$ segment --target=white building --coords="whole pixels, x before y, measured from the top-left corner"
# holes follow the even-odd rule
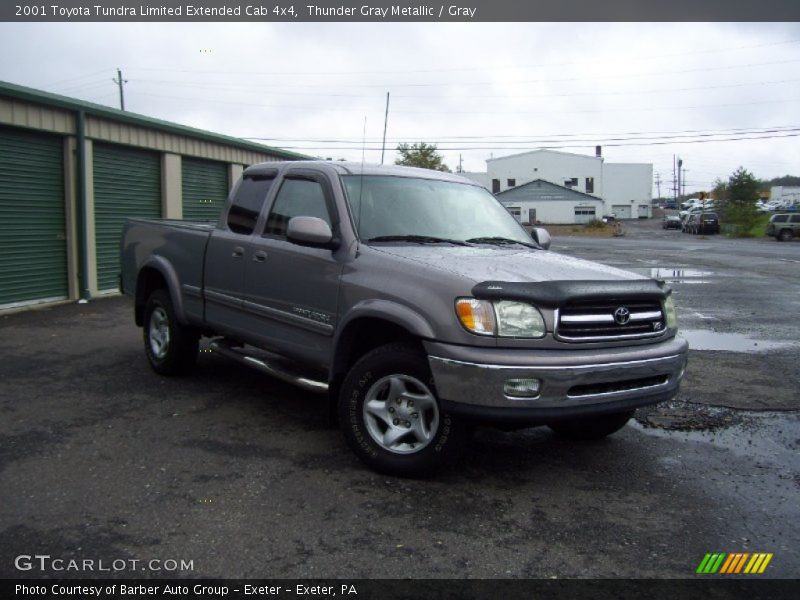
[[[794,186],[772,186],[770,189],[770,201],[776,200],[787,206],[798,204],[800,204],[800,187]]]
[[[543,149],[487,160],[487,173],[462,173],[467,177],[479,183],[498,196],[503,203],[512,208],[509,202],[535,210],[538,221],[545,223],[573,223],[586,221],[588,213],[578,209],[595,206],[594,219],[613,214],[619,219],[646,218],[651,216],[653,166],[645,163],[607,163],[601,156],[600,147],[597,147],[596,156],[591,156]],[[525,185],[536,181],[549,183],[564,189],[559,191],[551,187]],[[553,202],[566,202],[564,206],[556,209]],[[528,222],[526,215],[521,214],[521,221]],[[519,192],[512,194],[506,192],[519,188]],[[571,195],[562,190],[576,192]]]

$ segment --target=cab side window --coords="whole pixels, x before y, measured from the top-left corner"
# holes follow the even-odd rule
[[[308,216],[321,218],[332,227],[332,223],[321,184],[313,180],[299,179],[286,179],[283,183],[274,202],[266,224],[264,235],[285,236],[290,218],[297,216]]]
[[[253,233],[260,212],[275,177],[245,177],[241,182],[236,192],[227,217],[227,224],[230,230],[236,233],[248,235]]]

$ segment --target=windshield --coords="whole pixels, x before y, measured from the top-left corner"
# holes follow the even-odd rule
[[[510,213],[485,189],[468,184],[394,176],[353,176],[342,177],[352,215],[360,238],[365,241],[411,236],[461,242],[493,239],[532,245],[532,239]]]

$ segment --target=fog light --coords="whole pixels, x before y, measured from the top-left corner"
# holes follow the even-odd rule
[[[504,385],[504,394],[509,397],[532,398],[539,395],[541,384],[541,380],[534,378],[520,378],[516,379],[508,379]]]

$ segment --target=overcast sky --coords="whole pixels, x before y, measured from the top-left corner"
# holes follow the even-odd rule
[[[234,136],[266,139],[265,143],[318,156],[360,160],[365,117],[368,162],[379,162],[386,93],[391,92],[386,162],[394,162],[397,141],[437,141],[449,167],[456,169],[461,154],[466,171],[486,171],[485,159],[545,146],[561,146],[566,151],[591,154],[600,143],[607,161],[652,162],[664,182],[660,191],[666,196],[671,185],[673,153],[683,157],[688,191],[709,189],[717,177],[725,178],[741,164],[761,178],[800,173],[800,137],[679,144],[679,140],[800,134],[800,24],[607,24],[603,23],[427,24],[175,24],[1,23],[0,28],[0,79],[116,107],[119,95],[111,79],[119,66],[128,82],[124,88],[127,110]],[[778,127],[779,133],[743,133]]]

